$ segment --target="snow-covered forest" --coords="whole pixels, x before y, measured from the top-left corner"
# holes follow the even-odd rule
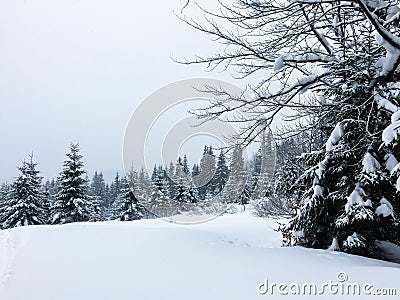
[[[71,144],[61,171],[57,178],[44,180],[32,155],[18,167],[19,174],[12,183],[1,184],[0,205],[0,223],[2,229],[31,225],[50,224],[64,224],[74,222],[93,222],[114,220],[129,221],[138,219],[164,217],[182,213],[199,214],[216,213],[218,206],[235,203],[240,204],[245,208],[251,199],[262,169],[262,157],[275,145],[267,145],[265,140],[249,161],[244,160],[242,148],[238,144],[228,159],[225,149],[215,150],[209,145],[205,145],[199,165],[189,166],[187,154],[166,166],[155,165],[150,175],[143,167],[139,170],[130,169],[125,176],[117,173],[112,183],[106,183],[102,172],[95,171],[92,178],[88,177],[78,144]],[[280,169],[281,174],[275,182],[280,188],[270,185],[268,193],[278,199],[284,191],[288,194],[290,180],[294,181],[294,175],[285,172],[287,165]],[[279,200],[268,209],[278,209],[284,213],[294,213],[286,205],[287,201]],[[281,145],[282,155],[289,155],[286,147],[290,144],[294,147],[294,139]]]
[[[254,299],[267,295],[298,295],[309,299],[309,295],[373,296],[396,296],[400,291],[398,280],[400,265],[400,81],[400,0],[221,0],[209,7],[205,2],[185,0],[174,14],[185,28],[210,38],[209,45],[219,45],[212,52],[198,53],[195,48],[184,58],[171,57],[174,63],[188,69],[200,66],[210,72],[228,73],[232,80],[245,84],[244,92],[235,94],[219,86],[196,87],[196,91],[216,96],[206,106],[187,111],[201,123],[220,121],[237,126],[238,130],[226,146],[198,145],[203,153],[196,164],[193,152],[181,155],[174,161],[158,163],[151,169],[131,167],[107,183],[101,170],[87,170],[80,146],[85,147],[85,142],[71,143],[57,176],[45,179],[32,153],[21,162],[12,181],[2,183],[0,190],[0,300],[26,299],[30,294],[17,288],[25,283],[34,293],[34,299],[51,299],[57,294],[62,299],[132,299]],[[200,221],[185,225],[177,221],[176,216]],[[342,289],[332,293],[332,278]],[[77,289],[75,297],[61,282]],[[61,273],[59,283],[50,274]],[[257,150],[246,155],[249,146],[254,146]],[[348,287],[359,290],[350,294]]]

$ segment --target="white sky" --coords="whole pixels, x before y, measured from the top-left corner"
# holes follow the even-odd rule
[[[0,130],[1,144],[0,167],[0,181],[9,181],[18,174],[16,168],[32,151],[41,171],[46,178],[59,174],[70,141],[80,143],[87,170],[91,173],[96,169],[110,176],[117,170],[122,170],[122,142],[126,125],[136,106],[150,93],[160,87],[173,81],[190,77],[208,76],[232,81],[227,73],[205,72],[205,66],[183,66],[173,62],[171,56],[181,58],[218,51],[219,46],[204,35],[190,28],[176,17],[172,11],[179,12],[184,2],[179,0],[159,0],[147,1],[125,0],[14,0],[0,2]]]

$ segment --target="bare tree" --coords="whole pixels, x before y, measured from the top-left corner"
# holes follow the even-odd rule
[[[326,111],[341,109],[343,99],[339,101],[326,98],[326,91],[338,89],[358,71],[347,67],[362,56],[369,55],[366,64],[375,65],[380,59],[381,63],[376,65],[378,75],[366,77],[366,84],[373,97],[368,101],[375,101],[384,108],[390,110],[390,104],[399,105],[393,98],[383,100],[379,82],[396,82],[399,76],[397,70],[399,63],[400,40],[398,36],[398,1],[366,0],[343,1],[323,0],[278,0],[272,1],[250,0],[239,0],[231,5],[225,5],[221,0],[219,12],[210,11],[198,6],[204,13],[204,22],[193,20],[184,15],[180,17],[188,24],[226,46],[224,52],[207,57],[198,56],[193,60],[180,61],[185,64],[206,64],[209,69],[222,68],[234,68],[236,78],[245,78],[257,74],[263,79],[250,87],[254,97],[251,101],[229,94],[225,101],[213,101],[207,108],[194,112],[201,118],[207,120],[227,116],[233,111],[240,110],[248,112],[247,117],[234,121],[246,124],[242,134],[244,141],[249,142],[253,140],[283,111],[287,114],[289,107],[291,112],[285,116],[287,120],[301,119],[311,115],[323,116]],[[207,87],[207,89],[219,94],[225,93],[217,87]],[[306,123],[311,128],[316,124]]]

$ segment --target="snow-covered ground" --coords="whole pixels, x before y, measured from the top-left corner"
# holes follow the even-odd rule
[[[296,291],[296,284],[301,290],[305,283],[314,283],[320,292],[323,283],[337,283],[339,288],[348,283],[371,284],[370,292],[375,293],[377,288],[397,288],[397,296],[389,297],[396,300],[400,292],[400,265],[334,252],[298,248],[281,248],[280,234],[272,230],[277,227],[275,220],[253,217],[250,211],[234,214],[228,214],[209,222],[195,225],[178,225],[159,220],[144,220],[131,222],[81,223],[58,226],[43,226],[23,227],[0,232],[0,300],[63,300],[83,300],[94,299],[98,300],[191,299],[271,299],[271,288],[274,283],[285,283],[287,287],[281,290],[290,294]],[[326,287],[325,292],[319,299],[328,299],[332,297]],[[285,298],[291,296],[281,296],[275,286],[272,295]],[[264,295],[266,285],[259,285],[268,279],[269,290]],[[383,296],[369,296],[368,299],[383,299]],[[335,299],[342,297],[340,288]],[[309,299],[308,295],[295,297]],[[341,280],[348,279],[339,284],[338,273]]]

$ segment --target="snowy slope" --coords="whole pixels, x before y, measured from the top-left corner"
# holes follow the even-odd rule
[[[272,298],[269,294],[261,295],[256,288],[266,277],[271,282],[297,283],[312,282],[319,284],[336,279],[338,272],[347,272],[349,282],[369,283],[377,287],[397,288],[400,295],[400,265],[338,253],[300,248],[280,248],[280,234],[272,229],[277,227],[275,221],[253,217],[250,212],[226,215],[206,223],[195,225],[175,225],[159,220],[144,220],[125,223],[112,222],[87,224],[82,223],[59,226],[42,226],[24,227],[0,232],[0,300],[20,300],[33,299],[37,300],[88,299],[104,300],[185,299],[263,299]],[[295,296],[302,299],[310,299],[310,296]],[[322,299],[330,299],[325,294]]]

